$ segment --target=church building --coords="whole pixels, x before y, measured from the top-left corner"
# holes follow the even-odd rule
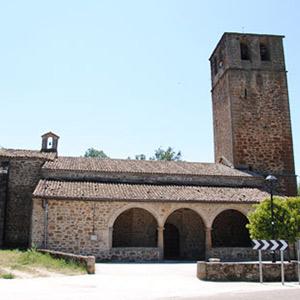
[[[264,178],[271,173],[278,178],[276,193],[289,196],[296,195],[296,181],[286,72],[282,40],[284,36],[259,34],[224,33],[210,58],[214,131],[215,163],[206,163],[178,161],[151,161],[58,156],[58,136],[51,132],[42,135],[42,150],[0,149],[0,247],[36,247],[78,254],[93,255],[100,260],[112,260],[149,261],[166,259],[185,260],[201,260],[211,257],[219,257],[224,260],[256,259],[256,253],[252,251],[250,238],[246,226],[248,213],[254,205],[270,196]]]

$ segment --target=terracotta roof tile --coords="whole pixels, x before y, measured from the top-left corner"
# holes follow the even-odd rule
[[[52,161],[46,162],[43,167],[44,169],[76,171],[106,172],[125,173],[136,173],[159,174],[185,175],[222,176],[232,176],[247,177],[256,176],[252,173],[242,171],[228,167],[222,164],[209,163],[189,162],[161,161],[149,161],[117,159],[103,159],[95,158],[73,157],[59,157]]]
[[[192,186],[158,185],[132,184],[119,184],[105,183],[83,182],[72,182],[58,181],[40,180],[33,194],[35,197],[60,199],[89,200],[134,201],[185,201],[208,202],[224,202],[253,203],[261,201],[269,195],[265,192],[256,188],[241,188]]]
[[[49,153],[43,152],[36,150],[28,150],[16,149],[12,149],[0,148],[0,157],[15,158],[39,158],[49,160],[54,160],[56,156],[56,153],[50,152]]]

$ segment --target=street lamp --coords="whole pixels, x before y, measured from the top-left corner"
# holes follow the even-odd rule
[[[274,188],[277,182],[277,178],[276,177],[272,175],[268,175],[265,179],[268,184],[270,188],[271,210],[271,228],[272,238],[274,241],[275,237],[275,230],[274,215],[273,198],[273,194]],[[275,263],[276,261],[275,251],[272,251],[272,262]]]

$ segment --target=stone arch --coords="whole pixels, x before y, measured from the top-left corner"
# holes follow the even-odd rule
[[[132,208],[140,208],[145,210],[149,212],[156,220],[159,225],[158,218],[157,211],[156,211],[150,207],[139,203],[131,203],[127,205],[126,205],[119,209],[114,212],[110,217],[108,223],[108,227],[111,228],[112,228],[115,221],[118,217],[119,215],[128,210]]]
[[[248,220],[246,216],[241,212],[235,209],[226,209],[219,213],[215,218],[212,225],[212,247],[251,247],[251,241],[248,230],[246,227]]]
[[[197,214],[201,219],[203,223],[204,227],[207,227],[208,222],[204,215],[202,215],[202,213],[193,208],[187,207],[175,207],[173,208],[167,212],[167,214],[162,218],[161,223],[162,225],[160,226],[164,226],[165,223],[169,216],[176,211],[182,209],[189,209]]]
[[[189,208],[178,208],[169,214],[165,221],[164,226],[164,259],[189,260],[196,260],[205,258],[205,226],[203,220],[197,212]]]
[[[153,215],[144,208],[138,208],[130,208],[121,213],[115,220],[113,226],[112,243],[112,247],[157,247],[157,228],[158,226],[157,221]]]
[[[246,217],[249,211],[249,207],[242,207],[242,208],[236,205],[232,205],[228,206],[229,205],[225,206],[223,205],[215,209],[214,208],[213,214],[211,214],[208,221],[207,222],[207,227],[212,228],[213,224],[214,221],[217,216],[224,211],[230,209],[237,211]]]

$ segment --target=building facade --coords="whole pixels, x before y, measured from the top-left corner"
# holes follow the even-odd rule
[[[268,197],[263,177],[271,173],[279,178],[278,192],[285,195],[294,195],[296,190],[291,129],[285,68],[281,36],[225,33],[210,58],[212,70],[212,90],[215,143],[215,163],[178,162],[170,161],[146,161],[58,156],[57,151],[59,137],[50,132],[42,136],[42,147],[40,151],[28,150],[0,149],[0,247],[25,247],[32,246],[68,252],[93,255],[102,260],[204,259],[212,256],[230,260],[255,258],[246,226],[248,213],[253,205]]]

